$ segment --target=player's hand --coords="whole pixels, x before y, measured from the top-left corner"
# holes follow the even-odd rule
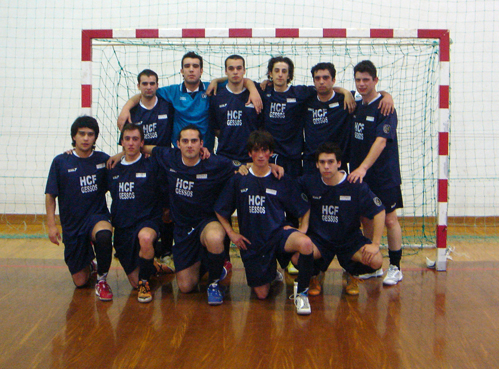
[[[69,149],[63,152],[66,154],[71,155],[73,154],[73,149]]]
[[[361,249],[362,259],[362,263],[366,265],[369,265],[375,256],[379,251],[379,244],[378,246],[374,244],[365,244]]]
[[[380,111],[382,115],[386,116],[391,114],[394,113],[394,103],[393,99],[391,95],[385,95],[380,101],[378,108]]]
[[[275,164],[270,163],[269,165],[271,169],[272,174],[278,179],[281,179],[284,175],[285,172],[283,167],[280,166]]]
[[[272,81],[271,81],[267,79],[263,81],[260,84],[261,90],[263,91],[265,90],[267,86],[271,86],[272,85]]]
[[[57,245],[61,244],[58,242],[62,240],[59,230],[56,226],[51,226],[53,227],[49,227],[48,232],[48,236],[50,241],[55,244]]]
[[[200,156],[202,160],[208,159],[211,155],[210,151],[205,147],[202,147],[200,151]]]
[[[240,164],[238,171],[236,172],[242,175],[245,176],[249,173],[249,170],[250,166],[242,164],[241,166]]]
[[[245,105],[248,105],[253,104],[258,115],[262,110],[263,108],[263,103],[261,99],[260,94],[256,91],[251,92],[250,90],[249,98]]]
[[[117,125],[119,130],[121,131],[126,123],[132,123],[130,112],[129,110],[123,109],[122,110],[119,116],[118,115]]]
[[[361,182],[362,184],[364,178],[366,174],[366,170],[363,170],[365,169],[359,167],[348,175],[347,180],[352,183],[356,183],[358,179],[360,184]]]
[[[218,84],[217,80],[212,80],[209,85],[207,89],[206,90],[206,95],[209,96],[216,95],[217,91]]]
[[[111,169],[115,167],[117,164],[122,158],[125,155],[124,152],[121,152],[109,158],[106,164],[107,169]]]
[[[238,233],[234,232],[229,235],[230,240],[241,250],[247,250],[247,245],[251,244],[251,242],[246,238],[242,235]]]
[[[344,109],[349,111],[350,115],[351,114],[355,111],[357,105],[354,97],[350,91],[348,91],[344,96]]]

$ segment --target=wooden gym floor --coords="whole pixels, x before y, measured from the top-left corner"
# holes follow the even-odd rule
[[[114,301],[102,302],[96,299],[93,288],[75,289],[62,257],[63,249],[43,239],[2,240],[0,242],[0,309],[2,316],[0,323],[0,368],[301,368],[499,368],[499,247],[497,241],[484,244],[455,242],[447,272],[436,272],[425,267],[426,257],[435,258],[435,249],[424,249],[403,258],[404,281],[393,287],[383,287],[381,278],[368,280],[360,285],[360,296],[354,297],[345,295],[342,289],[342,271],[335,261],[327,273],[322,296],[310,298],[313,313],[309,316],[298,316],[289,297],[292,292],[292,278],[287,275],[284,283],[275,287],[267,301],[258,301],[246,285],[242,264],[236,253],[233,257],[234,268],[230,280],[230,292],[221,306],[213,307],[206,303],[206,285],[200,285],[200,293],[179,294],[174,278],[169,275],[155,282],[155,298],[150,304],[139,304],[118,262],[114,260],[108,281],[114,292]],[[384,270],[389,262],[384,259]]]

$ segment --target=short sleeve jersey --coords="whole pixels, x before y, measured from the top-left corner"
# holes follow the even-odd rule
[[[370,188],[374,191],[381,189],[386,189],[395,187],[401,184],[398,144],[397,135],[397,116],[396,112],[387,116],[383,116],[378,108],[381,99],[381,95],[376,99],[367,105],[363,104],[362,100],[357,101],[357,107],[353,119],[353,126],[351,140],[350,163],[350,168],[352,171],[359,167],[368,154],[377,137],[381,137],[386,138],[386,146],[370,169],[367,171],[364,181],[368,183]]]
[[[210,109],[212,116],[211,122],[213,130],[219,130],[217,154],[239,162],[246,163],[251,160],[246,149],[247,140],[251,132],[261,128],[262,122],[253,104],[245,105],[249,97],[249,91],[245,90],[238,94],[233,93],[226,85],[220,87],[219,92],[211,98]]]
[[[251,241],[247,251],[241,251],[241,256],[249,258],[271,250],[275,245],[275,236],[286,224],[286,212],[300,218],[310,209],[305,197],[301,194],[295,181],[286,175],[280,181],[271,174],[263,177],[257,177],[250,172],[247,176],[237,174],[229,181],[217,202],[215,208],[216,212],[228,220],[236,208],[240,233]]]
[[[58,197],[59,211],[64,238],[77,236],[84,225],[89,216],[97,214],[109,215],[105,197],[107,191],[106,178],[106,163],[109,157],[107,154],[99,151],[94,151],[88,158],[81,158],[74,154],[63,154],[56,156],[52,162],[46,186],[45,193]]]
[[[309,199],[311,210],[309,224],[309,228],[307,234],[318,237],[323,241],[338,247],[353,241],[362,234],[360,227],[360,217],[363,216],[372,219],[375,215],[385,209],[380,199],[373,194],[366,183],[351,183],[346,180],[346,173],[342,172],[344,175],[344,180],[335,186],[328,186],[323,181],[320,173],[302,176],[299,180],[302,189]]]
[[[147,109],[140,103],[130,111],[132,122],[142,126],[144,133],[144,141],[145,145],[154,145],[170,147],[173,127],[173,106],[167,101],[160,97],[158,97],[156,104],[152,109]]]
[[[172,142],[176,147],[176,142],[180,132],[186,125],[193,124],[199,128],[203,136],[204,144],[210,151],[213,150],[214,142],[214,136],[210,129],[209,118],[210,120],[209,105],[210,98],[205,94],[206,86],[202,81],[199,86],[199,91],[191,93],[188,92],[184,84],[177,84],[159,88],[156,94],[172,104],[174,108],[174,120],[172,136]]]
[[[214,208],[215,202],[228,179],[232,177],[236,168],[231,160],[217,155],[211,155],[209,159],[201,160],[194,166],[187,166],[183,163],[181,153],[179,149],[169,149],[162,147],[154,147],[153,154],[157,159],[161,167],[165,169],[168,180],[170,208],[171,214],[176,227],[195,227],[202,221],[211,217],[215,217]]]
[[[304,130],[305,134],[304,159],[313,160],[315,156],[315,152],[319,145],[325,142],[334,142],[338,144],[344,154],[343,161],[349,162],[346,155],[350,138],[350,122],[351,116],[348,111],[344,109],[344,94],[333,93],[332,97],[329,101],[325,102],[320,101],[316,95],[312,96],[307,100],[306,105],[305,121]]]
[[[161,211],[158,200],[159,186],[158,178],[159,170],[159,166],[154,158],[145,159],[142,155],[141,158],[130,164],[125,164],[123,160],[116,165],[117,166],[108,172],[108,184],[112,199],[111,211],[112,223],[114,227],[123,228],[131,227],[146,220],[160,221],[161,215]]]
[[[256,84],[262,98],[264,106],[263,113],[264,127],[274,138],[276,144],[275,153],[279,154],[288,159],[301,159],[303,147],[303,122],[305,110],[305,101],[311,96],[316,94],[315,88],[311,86],[289,86],[285,92],[279,92],[275,91],[273,86],[268,86],[263,92],[260,88],[259,84]]]

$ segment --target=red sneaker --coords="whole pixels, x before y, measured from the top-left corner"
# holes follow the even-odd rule
[[[113,294],[111,289],[106,280],[100,280],[95,286],[95,292],[98,297],[101,301],[111,301],[113,298]]]

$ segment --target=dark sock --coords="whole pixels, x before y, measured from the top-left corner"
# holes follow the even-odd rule
[[[154,258],[148,259],[144,259],[146,258],[139,257],[139,280],[146,281],[148,281],[152,274],[154,274],[156,270],[154,264]]]
[[[390,264],[396,266],[400,269],[400,262],[402,255],[402,249],[395,251],[389,250],[389,254]]]
[[[317,260],[314,260],[313,276],[317,276],[319,275],[321,271],[319,263],[319,259],[315,259]]]
[[[96,233],[95,238],[94,246],[96,255],[97,265],[97,273],[101,276],[105,274],[109,271],[112,259],[112,232],[109,230],[101,230]]]
[[[308,255],[300,254],[298,262],[298,266],[299,272],[297,279],[298,283],[298,293],[305,291],[309,286],[310,282],[314,269],[314,262],[313,253]]]
[[[223,252],[219,254],[213,254],[215,253],[208,252],[208,279],[210,284],[219,279],[221,275],[223,270],[223,266],[225,259],[225,252]]]

